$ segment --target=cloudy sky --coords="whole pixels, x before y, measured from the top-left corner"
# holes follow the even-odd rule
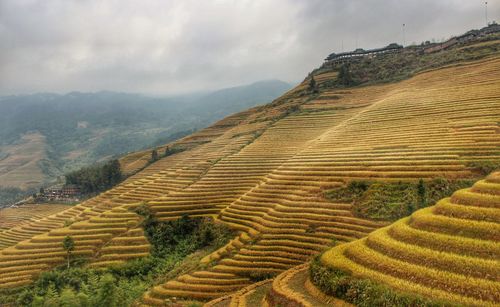
[[[279,79],[290,82],[298,82],[330,53],[351,50],[357,46],[367,48],[384,46],[390,43],[403,41],[402,24],[406,24],[406,43],[419,42],[429,39],[439,40],[485,25],[484,1],[469,0],[228,0],[27,0],[0,0],[0,95],[42,92],[94,91],[107,90],[163,95],[235,86],[265,79]],[[488,6],[489,20],[500,19],[500,0],[490,0]]]

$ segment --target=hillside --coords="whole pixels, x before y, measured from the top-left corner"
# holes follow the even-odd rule
[[[445,198],[432,207],[420,210],[390,226],[376,231],[364,239],[329,250],[321,258],[322,263],[329,267],[335,267],[358,276],[366,277],[401,291],[407,291],[419,294],[423,297],[447,301],[457,304],[492,306],[500,302],[499,262],[500,254],[498,247],[500,228],[500,205],[500,173],[495,173],[484,180],[478,181],[472,188],[455,192],[451,198]]]
[[[340,119],[337,123],[326,115],[310,117],[310,113],[290,117],[274,125],[283,144],[292,144],[285,136],[298,137],[294,133],[286,134],[287,121],[292,121],[297,126],[309,128],[312,133],[305,148],[270,173],[256,186],[222,209],[219,219],[244,231],[244,234],[213,258],[228,255],[206,272],[196,272],[153,289],[145,298],[164,298],[168,295],[204,298],[212,298],[233,290],[235,282],[226,287],[220,279],[230,280],[236,274],[248,278],[239,285],[248,285],[253,274],[264,278],[307,260],[310,256],[322,250],[335,238],[337,242],[350,241],[364,236],[382,224],[353,217],[348,204],[334,204],[321,199],[321,190],[350,179],[412,180],[418,178],[446,177],[453,178],[472,176],[471,170],[464,165],[469,161],[487,159],[498,160],[498,97],[498,84],[498,59],[485,62],[426,73],[396,85],[335,92],[321,95],[345,95],[335,101],[335,115],[353,112],[349,118]],[[476,79],[478,90],[460,91],[460,87],[475,88],[470,83]],[[264,145],[257,140],[241,152]],[[328,99],[319,99],[319,109],[324,110]],[[304,106],[314,111],[315,100]],[[470,131],[485,131],[481,136]],[[329,123],[324,131],[321,123]],[[238,170],[239,176],[244,176],[242,170]],[[312,226],[314,232],[307,231]],[[152,299],[150,303],[159,302]]]
[[[475,183],[472,187],[455,192],[451,198],[444,198],[433,206],[418,211],[409,217],[404,218],[389,226],[373,232],[365,238],[330,249],[311,265],[311,276],[308,277],[308,265],[303,265],[287,271],[279,276],[264,289],[263,285],[256,285],[257,290],[249,287],[229,297],[212,302],[209,306],[222,306],[223,302],[248,301],[252,291],[258,291],[258,303],[265,301],[269,306],[328,306],[335,302],[340,304],[375,305],[385,296],[384,304],[392,306],[407,305],[430,306],[455,306],[459,305],[474,306],[495,306],[499,303],[500,275],[498,261],[500,253],[498,249],[500,189],[500,173],[496,172],[486,178]]]
[[[289,84],[276,80],[268,80],[247,85],[199,94],[187,94],[175,97],[157,98],[131,94],[109,92],[87,93],[72,92],[64,95],[52,94],[38,94],[0,97],[0,187],[13,187],[25,190],[52,182],[65,172],[108,158],[160,144],[164,144],[203,128],[228,115],[251,107],[271,101],[290,88]],[[2,201],[0,194],[0,206]]]
[[[319,93],[308,91],[309,78],[268,105],[256,107],[227,117],[211,126],[169,144],[157,147],[161,154],[167,147],[184,149],[148,165],[150,150],[128,154],[121,159],[122,167],[130,173],[136,173],[114,188],[73,207],[30,223],[29,227],[22,225],[6,230],[17,234],[18,240],[6,240],[0,235],[0,273],[0,289],[11,289],[30,284],[40,273],[65,263],[65,253],[60,242],[68,235],[75,239],[75,255],[89,259],[88,267],[107,267],[149,255],[152,247],[144,235],[143,218],[133,210],[145,203],[159,221],[177,220],[184,215],[209,217],[240,232],[228,244],[203,258],[187,272],[173,279],[160,281],[143,295],[142,302],[148,305],[163,305],[166,299],[205,301],[227,295],[261,280],[274,277],[286,270],[306,262],[322,251],[340,243],[357,242],[339,246],[364,246],[357,241],[380,228],[388,225],[388,221],[374,220],[355,214],[352,203],[331,201],[324,196],[326,191],[348,185],[351,181],[409,182],[428,181],[435,178],[458,179],[476,179],[483,176],[483,167],[500,162],[500,59],[497,52],[490,53],[472,61],[458,61],[451,65],[423,71],[401,82],[342,88],[330,86],[337,77],[336,70],[317,71],[314,77],[319,86]],[[304,279],[304,266],[294,271]]]
[[[41,134],[37,132],[32,132],[23,135],[18,141],[10,145],[2,146],[2,152],[3,156],[0,160],[0,186],[9,187],[16,187],[25,190],[31,187],[36,186],[45,181],[45,177],[51,172],[44,173],[41,166],[42,162],[49,166],[51,162],[48,162],[46,138]]]

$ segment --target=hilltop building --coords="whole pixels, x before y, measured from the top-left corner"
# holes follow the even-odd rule
[[[458,44],[464,44],[491,34],[500,32],[500,25],[493,21],[487,26],[479,30],[471,30],[459,36],[455,36],[444,42],[440,43],[428,43],[412,48],[413,50],[421,54],[425,54],[437,52],[451,47]],[[375,57],[380,55],[397,53],[402,52],[405,48],[401,45],[394,43],[392,43],[385,47],[367,50],[360,48],[350,52],[332,53],[325,59],[325,64],[336,65],[367,57]]]
[[[372,57],[384,54],[400,52],[404,47],[395,43],[392,43],[385,47],[366,50],[359,48],[353,51],[349,52],[338,53],[338,54],[334,53],[330,54],[325,60],[327,62],[333,64],[337,64],[351,61],[352,60],[361,58],[366,57]]]

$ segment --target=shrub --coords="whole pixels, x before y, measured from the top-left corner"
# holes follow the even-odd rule
[[[500,161],[471,161],[473,162],[468,162],[466,165],[474,170],[483,176],[487,176],[488,175],[494,171],[500,169]]]
[[[414,190],[415,188],[412,183],[374,183],[364,192],[362,196],[355,201],[353,210],[357,215],[373,219],[384,220],[395,220],[410,214],[417,208],[418,199]]]
[[[276,277],[277,273],[273,272],[251,271],[253,272],[251,272],[247,274],[243,274],[247,277],[253,282],[257,282]]]
[[[474,183],[474,180],[463,179],[459,180],[450,180],[439,178],[428,181],[420,180],[416,183],[410,182],[399,182],[395,183],[387,182],[351,181],[344,187],[337,188],[326,192],[325,196],[332,201],[337,202],[348,202],[353,203],[353,210],[356,215],[360,217],[372,219],[394,221],[410,214],[417,210],[434,204],[439,200],[445,197],[451,196],[457,190],[468,187]]]
[[[230,238],[234,237],[234,233],[225,225],[218,223],[214,223],[211,218],[194,218],[184,215],[179,219],[172,221],[159,222],[147,205],[143,205],[135,209],[137,213],[144,217],[143,226],[147,237],[152,246],[152,256],[159,257],[168,253],[175,248],[179,249],[184,254],[188,254],[198,249],[209,246],[216,247],[222,247]]]
[[[360,197],[370,186],[373,182],[365,181],[350,181],[346,187],[341,187],[331,190],[326,193],[326,197],[331,200],[335,201],[344,202],[352,202]]]

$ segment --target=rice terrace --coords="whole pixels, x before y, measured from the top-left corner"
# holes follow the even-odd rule
[[[307,75],[270,101],[241,105],[239,111],[230,115],[214,112],[220,118],[202,129],[184,129],[202,117],[187,119],[179,115],[175,135],[132,151],[93,157],[87,150],[89,164],[67,169],[57,157],[57,149],[70,148],[67,143],[55,143],[41,129],[19,134],[19,140],[3,144],[0,134],[0,178],[7,183],[4,187],[22,195],[0,209],[0,306],[123,306],[228,307],[417,306],[500,306],[500,27],[490,16],[499,13],[500,3],[485,3],[486,23],[445,39],[408,44],[407,24],[402,25],[403,42],[386,40],[370,49],[357,47],[345,52],[343,41],[320,62],[310,61]],[[84,139],[86,129],[95,122],[78,120],[75,142],[90,146]],[[200,70],[212,67],[199,58],[199,67],[185,67],[184,77],[191,69]],[[99,126],[99,134],[116,128],[111,126]],[[188,96],[171,96],[189,105]],[[127,113],[122,110],[110,117],[110,121]],[[171,10],[180,14],[185,3]],[[131,40],[140,40],[136,33],[130,33]],[[37,181],[27,189],[26,180]],[[244,6],[253,13],[253,4]]]

